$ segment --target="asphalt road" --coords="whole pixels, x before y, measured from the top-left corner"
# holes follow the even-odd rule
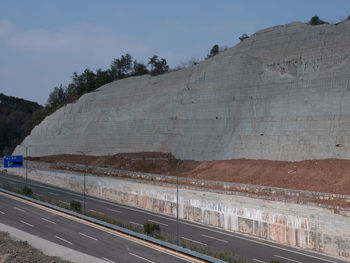
[[[34,235],[80,252],[99,258],[108,262],[189,262],[154,249],[152,247],[143,245],[122,237],[109,231],[107,232],[87,224],[82,223],[36,207],[8,197],[0,195],[0,222]]]
[[[242,258],[247,262],[269,263],[272,260],[277,260],[281,263],[325,263],[346,262],[311,252],[280,245],[259,239],[256,239],[226,231],[186,221],[179,220],[179,234],[180,244],[186,244],[187,248],[196,247],[197,249],[208,250],[214,253],[222,252],[232,256],[233,252],[236,258]],[[90,196],[86,196],[86,211],[92,213],[99,214],[104,217],[111,218],[119,222],[130,225],[136,228],[143,228],[144,222],[154,222],[160,225],[162,234],[176,240],[176,218],[171,217],[101,199]],[[83,194],[29,180],[27,181],[34,193],[53,201],[62,203],[68,205],[71,200],[79,200],[83,205]],[[7,174],[0,174],[0,185],[8,185],[15,188],[22,189],[26,180],[18,176]]]

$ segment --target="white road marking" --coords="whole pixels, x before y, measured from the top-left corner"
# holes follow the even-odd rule
[[[67,205],[71,205],[69,203],[61,200],[59,200],[59,202]]]
[[[265,261],[259,260],[254,258],[251,260],[261,263],[267,263]]]
[[[5,212],[1,211],[0,210],[0,214],[7,214]]]
[[[72,242],[66,240],[58,236],[55,236],[56,238],[69,244],[72,245]]]
[[[52,221],[45,218],[40,218],[43,220],[52,224],[55,224],[56,226],[56,223]]]
[[[143,227],[143,225],[132,221],[129,221],[129,223]]]
[[[33,228],[34,228],[34,225],[33,225],[21,220],[20,222]]]
[[[203,234],[201,234],[202,236],[212,239],[222,242],[227,243],[229,242],[226,240],[221,239],[210,236]]]
[[[107,210],[112,211],[117,213],[121,213],[123,212],[118,210],[107,208]]]
[[[167,224],[160,222],[148,219],[150,220],[147,221],[152,222],[160,225],[169,226]]]
[[[52,195],[59,196],[59,194],[51,192],[47,192]]]
[[[24,212],[26,211],[22,209],[14,206],[13,208],[19,211]]]
[[[101,258],[104,259],[106,261],[111,263],[115,263],[115,262],[104,257]]]
[[[103,214],[105,213],[101,212],[95,210],[89,209],[89,211],[100,214],[105,215]]]
[[[182,237],[180,238],[187,240],[191,242],[197,243],[205,246],[209,246],[207,244],[194,240],[188,238]]]
[[[303,262],[295,260],[280,256],[276,255],[273,256],[275,257],[282,258],[283,259],[294,262],[299,263],[303,263]]]
[[[150,260],[143,257],[129,252],[129,254],[133,256],[143,260],[151,263],[155,263],[155,262]]]
[[[97,239],[95,238],[80,232],[78,233],[83,236],[91,239],[97,241]]]

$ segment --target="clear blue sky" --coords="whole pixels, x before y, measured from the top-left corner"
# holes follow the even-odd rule
[[[312,16],[317,15],[322,19],[331,22],[337,22],[350,14],[350,1],[344,0],[323,1],[319,0],[256,0],[252,1],[204,0],[149,0],[145,1],[79,0],[36,0],[30,1],[2,0],[0,7],[0,92],[45,104],[49,94],[55,86],[61,84],[66,85],[70,82],[73,72],[81,73],[87,67],[93,70],[99,68],[106,69],[114,58],[129,52],[139,61],[146,62],[154,53],[166,59],[172,68],[194,57],[202,60],[214,44],[233,46],[238,42],[238,37],[243,33],[250,34],[267,27],[289,23],[295,21],[307,22]]]

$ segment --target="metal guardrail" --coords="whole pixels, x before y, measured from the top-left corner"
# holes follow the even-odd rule
[[[0,192],[6,193],[23,199],[31,202],[45,206],[64,213],[83,219],[87,221],[92,222],[123,233],[161,246],[184,254],[192,256],[199,259],[214,263],[227,263],[227,262],[192,250],[185,248],[157,239],[153,237],[138,233],[128,229],[121,227],[90,217],[78,213],[67,209],[63,208],[44,202],[16,193],[0,188]]]

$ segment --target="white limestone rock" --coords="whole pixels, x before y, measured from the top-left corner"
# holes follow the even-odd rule
[[[337,158],[350,158],[350,21],[335,25],[325,25],[313,26],[301,23],[293,23],[261,30],[230,49],[210,59],[188,68],[154,77],[148,76],[134,77],[113,82],[103,86],[94,92],[82,96],[76,103],[65,106],[46,118],[41,124],[34,128],[30,135],[23,141],[23,145],[28,146],[28,156],[39,156],[68,153],[73,154],[79,151],[89,151],[89,155],[103,155],[119,153],[151,151],[170,152],[180,159],[214,160],[244,158],[295,161],[310,159]],[[18,146],[13,154],[25,154],[24,148]]]

